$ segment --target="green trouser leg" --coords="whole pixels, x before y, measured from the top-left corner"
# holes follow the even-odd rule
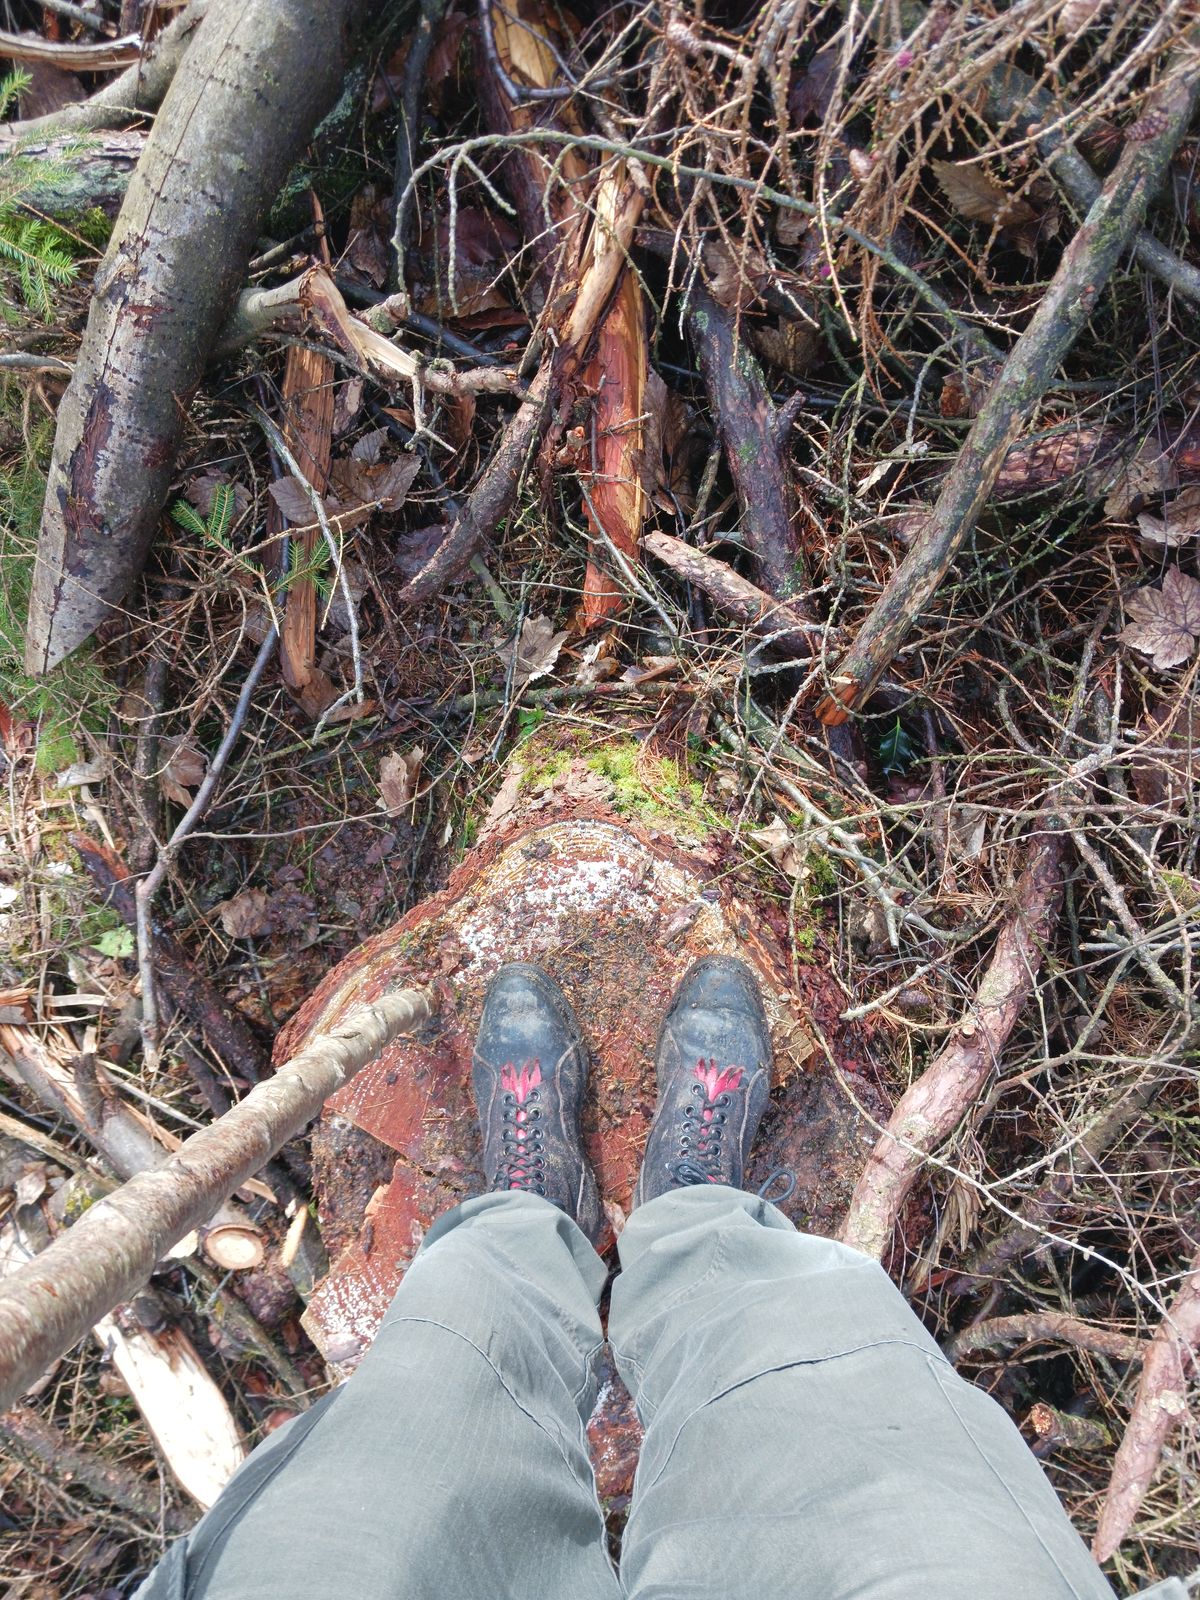
[[[647,1425],[620,1567],[624,1591],[638,1600],[1043,1600],[1111,1600],[1112,1592],[1011,1421],[992,1400],[957,1376],[881,1268],[863,1254],[819,1237],[799,1234],[774,1206],[743,1192],[714,1186],[674,1191],[634,1212],[619,1242],[623,1273],[614,1286],[609,1331],[615,1359]]]
[[[344,1386],[256,1449],[194,1532],[175,1546],[140,1593],[146,1600],[619,1600],[583,1431],[595,1399],[594,1359],[603,1342],[596,1305],[607,1271],[575,1223],[545,1200],[525,1194],[492,1194],[472,1200],[439,1219],[425,1240],[359,1369]]]
[[[348,1384],[258,1448],[193,1534],[177,1543],[140,1593],[148,1600],[590,1600],[996,1600],[1111,1600],[1111,1592],[1010,1421],[989,1399],[956,1376],[878,1265],[854,1251],[796,1231],[773,1206],[739,1191],[717,1186],[674,1191],[636,1211],[623,1233],[610,1324],[613,1351],[647,1426],[618,1584],[608,1559],[582,1431],[594,1397],[603,1265],[573,1222],[532,1195],[496,1194],[467,1202],[432,1228],[360,1369]],[[1156,1592],[1175,1600],[1185,1591],[1176,1583]]]

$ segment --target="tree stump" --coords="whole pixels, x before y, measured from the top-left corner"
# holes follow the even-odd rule
[[[480,1142],[470,1090],[471,1050],[488,981],[503,962],[539,962],[559,981],[575,1008],[593,1055],[583,1128],[608,1218],[603,1250],[628,1213],[655,1098],[654,1054],[658,1029],[675,987],[694,959],[717,952],[737,955],[757,971],[772,1028],[775,1068],[772,1101],[748,1179],[756,1185],[782,1165],[796,1172],[797,1188],[783,1207],[800,1226],[832,1234],[875,1134],[831,1074],[809,1031],[815,1014],[867,1112],[883,1121],[888,1108],[871,1080],[860,1073],[856,1042],[836,1017],[843,1004],[819,943],[796,964],[786,948],[786,921],[749,873],[728,830],[710,831],[687,790],[656,787],[654,757],[638,765],[648,787],[643,802],[622,771],[616,782],[573,757],[539,784],[511,771],[476,843],[451,875],[448,885],[335,967],[278,1038],[276,1059],[287,1059],[311,1033],[395,985],[436,984],[444,995],[440,1013],[424,1035],[399,1039],[328,1103],[314,1137],[314,1173],[323,1233],[335,1264],[307,1307],[306,1328],[330,1364],[344,1374],[361,1358],[434,1216],[483,1188]],[[615,1377],[606,1379],[590,1432],[602,1498],[619,1506],[629,1491],[639,1432],[627,1398]]]

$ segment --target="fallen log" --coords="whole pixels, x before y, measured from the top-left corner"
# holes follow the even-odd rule
[[[137,1308],[122,1304],[97,1321],[90,1331],[119,1372],[176,1479],[207,1510],[244,1458],[246,1452],[230,1408],[208,1373],[186,1332],[165,1320],[150,1296],[141,1296]],[[50,1228],[41,1204],[13,1207],[0,1230],[0,1283],[25,1271],[27,1263],[48,1246]],[[0,1167],[20,1164],[20,1149],[15,1140],[0,1138]],[[56,1212],[66,1189],[52,1198]]]
[[[0,1047],[24,1083],[48,1109],[69,1119],[90,1142],[117,1178],[125,1179],[162,1165],[168,1145],[155,1134],[147,1120],[123,1101],[111,1079],[93,1059],[79,1056],[64,1029],[51,1025],[46,1031],[49,1043],[29,1028],[0,1023]],[[239,1206],[225,1199],[199,1225],[199,1236],[207,1256],[225,1271],[244,1270],[260,1264],[265,1254],[261,1232]]]
[[[26,636],[28,670],[44,673],[81,644],[124,596],[144,562],[168,490],[187,404],[237,295],[265,212],[298,148],[340,90],[357,0],[215,0],[162,104],[100,268],[73,379],[61,403],[49,475]]]
[[[1088,215],[1063,254],[1062,260],[1030,323],[1011,350],[945,480],[928,519],[870,611],[851,646],[831,675],[831,688],[815,711],[826,724],[838,725],[863,704],[936,591],[990,495],[1011,445],[1088,319],[1095,301],[1137,228],[1194,113],[1200,86],[1189,49],[1182,50],[1142,108],[1143,123],[1155,130],[1151,137],[1128,144]]]
[[[399,1034],[417,1028],[434,1013],[434,1002],[428,990],[405,989],[388,993],[346,1017],[339,1027],[318,1035],[226,1115],[189,1139],[158,1168],[140,1174],[90,1207],[66,1234],[0,1284],[0,1412],[9,1407],[55,1358],[73,1345],[103,1316],[146,1284],[158,1261],[250,1177],[316,1115],[325,1101]]]
[[[1092,1546],[1093,1555],[1102,1563],[1114,1554],[1129,1531],[1158,1468],[1164,1443],[1172,1428],[1188,1414],[1189,1387],[1200,1370],[1200,1251],[1193,1258],[1180,1288],[1148,1346],[1128,1424],[1116,1456]]]
[[[1014,910],[998,936],[990,962],[971,1005],[947,1043],[902,1096],[858,1179],[841,1235],[842,1241],[880,1259],[887,1250],[904,1203],[928,1156],[966,1117],[999,1062],[1002,1049],[1034,986],[1063,895],[1064,834],[1059,820],[1045,816],[1030,846],[1030,857],[1014,892]]]

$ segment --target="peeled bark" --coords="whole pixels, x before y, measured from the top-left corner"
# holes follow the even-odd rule
[[[217,1122],[191,1137],[158,1168],[142,1173],[91,1206],[70,1230],[0,1285],[0,1412],[10,1406],[56,1357],[74,1345],[99,1319],[146,1284],[158,1260],[206,1218],[316,1115],[325,1101],[401,1032],[418,1027],[435,1009],[426,991],[395,990],[348,1016],[337,1029],[313,1037],[297,1055]]]
[[[1162,1448],[1173,1425],[1187,1417],[1189,1388],[1200,1369],[1200,1251],[1194,1257],[1181,1286],[1146,1351],[1141,1376],[1127,1428],[1118,1450],[1105,1500],[1101,1510],[1092,1549],[1097,1560],[1105,1561],[1116,1551],[1129,1530],[1160,1463]]]
[[[143,565],[168,491],[186,409],[239,290],[264,215],[298,149],[340,89],[349,50],[351,25],[363,0],[215,0],[165,100],[129,189],[99,273],[74,377],[62,402],[50,470],[27,630],[26,659],[30,672],[45,672],[82,643],[125,595]]]
[[[1031,857],[1016,888],[1014,910],[997,939],[992,958],[972,1004],[941,1051],[900,1099],[856,1186],[841,1235],[842,1241],[878,1258],[885,1254],[905,1201],[927,1157],[968,1114],[995,1069],[1003,1047],[1031,993],[1063,895],[1063,836],[1060,827],[1044,824],[1045,830],[1033,843]]]

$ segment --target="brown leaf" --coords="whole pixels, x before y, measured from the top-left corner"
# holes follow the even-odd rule
[[[295,527],[305,527],[317,521],[311,495],[299,479],[291,475],[276,479],[269,487],[269,492],[287,521]]]
[[[811,119],[824,122],[837,81],[841,51],[838,46],[828,46],[816,52],[807,66],[794,80],[788,95],[788,106],[793,128],[798,128]]]
[[[235,519],[240,519],[251,507],[251,496],[245,485],[234,481],[226,474],[216,471],[206,471],[189,480],[185,488],[185,499],[207,519],[211,511],[214,491],[218,488],[232,485],[234,497]]]
[[[512,686],[515,690],[548,674],[553,667],[567,636],[567,631],[556,632],[548,619],[541,615],[525,619],[518,643],[509,642],[497,648],[497,654],[507,669],[512,662]]]
[[[765,848],[773,861],[789,878],[799,882],[807,876],[806,853],[801,851],[794,835],[777,813],[767,827],[748,831],[748,837]]]
[[[953,208],[967,219],[1003,226],[1009,226],[1032,221],[1037,214],[1028,202],[1011,196],[977,164],[934,161],[931,165],[943,192]]]
[[[160,780],[165,796],[185,808],[192,804],[193,795],[191,791],[201,784],[207,771],[207,755],[181,736],[162,740],[160,750],[162,761]]]
[[[1174,548],[1200,533],[1200,486],[1183,489],[1166,508],[1161,519],[1145,512],[1138,515],[1137,522],[1142,538],[1148,542]]]
[[[1189,659],[1193,653],[1200,635],[1200,583],[1176,567],[1167,571],[1159,591],[1149,586],[1138,590],[1130,599],[1126,607],[1127,613],[1133,620],[1120,634],[1122,640],[1151,657],[1153,666],[1159,670],[1167,670]]]
[[[336,459],[331,466],[330,483],[340,502],[349,507],[359,504],[378,503],[381,510],[392,512],[400,508],[420,467],[420,459],[414,455],[406,455],[389,462],[380,460],[382,442],[388,437],[385,430],[375,430],[358,441],[349,456]]]
[[[417,746],[407,753],[394,752],[384,758],[380,767],[379,785],[383,807],[389,814],[396,815],[412,810],[424,757],[423,747]]]
[[[1126,520],[1136,507],[1155,495],[1178,486],[1178,475],[1174,460],[1153,441],[1145,441],[1133,456],[1120,464],[1116,472],[1108,462],[1095,473],[1088,473],[1088,493],[1094,496],[1100,488],[1108,490],[1103,509],[1107,516],[1116,520]]]
[[[261,889],[250,888],[219,904],[214,908],[218,914],[223,928],[230,937],[238,939],[261,936],[270,930],[271,921],[266,892]]]

